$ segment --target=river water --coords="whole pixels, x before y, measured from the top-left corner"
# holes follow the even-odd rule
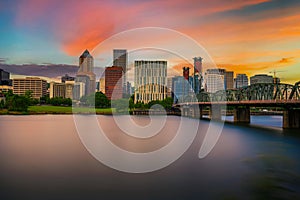
[[[203,159],[198,158],[199,149],[210,121],[201,119],[197,136],[191,146],[180,158],[170,165],[162,169],[148,173],[134,174],[117,171],[106,166],[95,159],[83,145],[77,133],[72,115],[33,115],[29,116],[0,116],[0,199],[268,199],[272,198],[283,199],[300,199],[300,135],[299,130],[284,130],[280,128],[283,119],[279,116],[251,116],[252,125],[245,125],[224,124],[220,138],[211,152]],[[117,127],[112,116],[99,116],[97,118],[107,132],[107,136],[113,143],[122,148],[134,152],[148,152],[162,147],[171,140],[175,133],[181,118],[176,116],[169,116],[162,133],[147,140],[134,138],[123,134]],[[134,120],[141,126],[149,124],[148,116],[133,116]],[[193,119],[184,118],[186,123]]]

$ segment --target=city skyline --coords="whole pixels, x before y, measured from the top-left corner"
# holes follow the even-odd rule
[[[61,64],[66,65],[76,66],[78,55],[86,48],[92,51],[97,45],[113,35],[130,29],[148,27],[163,27],[177,31],[190,37],[203,46],[208,52],[216,63],[218,67],[238,73],[244,73],[250,76],[259,73],[267,74],[274,70],[281,70],[286,71],[279,75],[285,82],[294,83],[299,76],[299,50],[298,46],[300,33],[297,22],[300,18],[298,6],[300,1],[287,1],[259,0],[227,2],[216,0],[208,2],[192,1],[153,2],[155,3],[129,1],[123,2],[102,2],[92,1],[73,4],[66,2],[45,1],[41,2],[29,1],[24,2],[18,1],[0,2],[0,24],[5,28],[1,33],[2,39],[0,43],[2,47],[0,51],[0,67],[6,65],[5,71],[13,65],[33,64],[32,71],[36,71],[42,65],[56,66]],[[122,11],[109,19],[105,16],[113,10],[116,6],[123,6]],[[167,48],[176,41],[172,37],[167,40],[163,38],[152,42],[164,42]],[[135,44],[131,41],[120,46],[116,45],[115,48],[130,49]],[[187,64],[170,60],[170,68],[174,68],[178,65]],[[98,59],[112,60],[111,55],[105,54]],[[111,53],[111,49],[103,49],[103,52]],[[15,67],[15,73],[22,68]],[[107,66],[94,66],[103,68]],[[191,58],[198,55],[192,54]]]

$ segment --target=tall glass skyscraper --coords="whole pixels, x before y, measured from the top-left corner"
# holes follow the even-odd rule
[[[127,56],[127,50],[125,49],[114,49],[113,52],[113,66],[115,66],[122,67],[123,71],[123,80],[122,78],[123,86],[123,93],[126,94],[127,92],[127,79],[126,75],[127,69],[127,61],[128,63]]]

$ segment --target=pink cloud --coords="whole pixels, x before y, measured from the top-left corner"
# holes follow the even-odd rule
[[[246,6],[253,5],[269,1],[267,0],[248,0],[250,1],[237,0],[232,3],[221,0],[201,1],[185,1],[181,0],[169,1],[152,1],[138,2],[130,1],[126,2],[94,1],[54,1],[46,0],[42,1],[36,0],[21,1],[17,6],[17,23],[23,25],[30,25],[36,23],[47,23],[54,35],[60,42],[63,50],[71,55],[76,55],[86,48],[91,49],[100,42],[112,35],[118,32],[132,28],[147,26],[157,26],[169,28],[174,28],[182,26],[185,21],[192,21],[197,17],[213,13],[242,8]]]

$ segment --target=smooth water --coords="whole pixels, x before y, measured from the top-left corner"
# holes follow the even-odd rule
[[[273,116],[254,116],[250,119],[257,122],[255,126],[239,126],[232,124],[225,124],[220,137],[215,147],[205,159],[198,159],[199,150],[210,121],[200,121],[199,131],[191,147],[186,151],[182,157],[167,167],[157,171],[141,174],[133,174],[116,171],[102,164],[90,155],[88,151],[82,144],[77,133],[72,115],[37,115],[35,116],[0,116],[0,199],[268,199],[272,198],[285,199],[300,199],[300,139],[298,131],[288,131],[280,129],[280,118]],[[160,148],[170,141],[176,132],[181,118],[174,116],[168,116],[167,123],[160,134],[147,140],[137,139],[124,134],[117,128],[112,116],[97,116],[99,122],[107,132],[108,138],[115,144],[124,149],[135,152],[147,152]],[[142,126],[150,122],[147,116],[134,116],[134,120]],[[186,118],[183,120],[196,120]],[[269,124],[270,128],[264,128]],[[259,123],[265,125],[260,127]]]

